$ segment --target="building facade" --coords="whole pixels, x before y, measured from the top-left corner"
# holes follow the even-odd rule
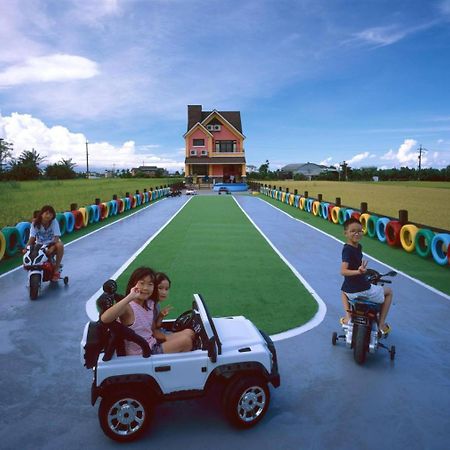
[[[197,181],[226,182],[238,182],[245,181],[246,175],[246,168],[244,144],[245,137],[242,132],[240,112],[236,111],[202,111],[202,105],[188,105],[188,118],[187,131],[184,135],[185,143],[185,177],[191,177]]]

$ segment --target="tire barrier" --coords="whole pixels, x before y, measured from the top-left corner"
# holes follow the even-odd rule
[[[370,214],[366,213],[362,213],[359,218],[362,228],[363,234],[366,235],[367,233],[367,222],[370,217]]]
[[[450,244],[450,234],[444,233],[439,233],[434,236],[431,245],[431,253],[435,262],[440,265],[443,266],[448,264],[448,255]]]
[[[338,224],[339,222],[339,213],[341,208],[337,206],[336,206],[332,208],[331,215],[331,219],[333,223]]]
[[[2,231],[0,231],[0,261],[4,257],[6,249],[6,240],[4,235]]]
[[[74,229],[77,230],[81,229],[83,227],[84,223],[84,219],[82,213],[78,210],[74,210],[70,212],[73,214],[75,222]]]
[[[415,237],[415,246],[416,252],[420,257],[426,258],[431,255],[431,247],[432,241],[435,235],[435,233],[428,229],[420,229],[417,233]]]
[[[437,234],[429,229],[420,229],[416,225],[402,222],[408,218],[401,215],[402,221],[376,215],[340,206],[308,197],[305,191],[306,196],[288,193],[267,187],[261,186],[259,191],[263,194],[334,223],[342,225],[345,221],[351,217],[358,219],[362,226],[362,232],[372,238],[377,238],[381,243],[385,242],[390,246],[401,248],[410,254],[416,251],[418,255],[424,258],[431,257],[437,264],[445,266],[450,263],[450,233],[444,231]],[[157,190],[158,195],[166,190]],[[152,191],[151,196],[156,193]]]
[[[338,212],[338,223],[342,226],[346,219],[345,218],[346,209],[344,208],[340,208]]]
[[[88,225],[89,221],[89,216],[87,211],[85,207],[82,207],[77,210],[82,214],[83,218],[83,227],[86,227]]]
[[[369,219],[367,221],[367,232],[368,236],[372,238],[375,237],[376,233],[376,225],[378,220],[378,216],[372,215],[371,215]]]
[[[18,252],[21,247],[21,239],[20,234],[16,227],[5,227],[2,229],[2,233],[5,239],[5,254],[10,257],[14,256]]]
[[[400,241],[402,246],[404,250],[410,253],[414,251],[415,247],[415,237],[418,231],[418,229],[415,225],[411,224],[407,224],[402,226],[400,233]]]
[[[170,187],[161,188],[139,193],[129,197],[115,198],[109,201],[96,204],[88,205],[69,211],[57,213],[55,217],[59,225],[61,236],[83,228],[112,216],[123,213],[125,211],[169,195],[170,191]],[[13,256],[28,243],[30,231],[32,226],[30,222],[25,221],[16,224],[14,227],[7,226],[0,230],[0,261],[5,258]],[[291,205],[298,204],[301,197],[290,194],[285,194],[285,203]],[[274,190],[274,194],[279,195],[278,191]],[[267,196],[271,191],[267,190]]]
[[[384,243],[385,241],[386,243],[386,231],[385,233],[386,225],[389,223],[390,219],[383,217],[384,218],[379,218],[376,223],[376,235],[379,241]]]
[[[397,247],[402,245],[401,244],[400,240],[401,222],[392,220],[387,223],[385,230],[386,237],[386,241],[388,245]]]
[[[19,232],[20,236],[20,239],[22,248],[26,247],[27,243],[28,243],[31,227],[31,223],[29,222],[24,221],[19,223],[15,226]],[[1,260],[1,256],[0,254],[0,258]]]
[[[75,219],[72,213],[70,212],[67,212],[63,213],[66,219],[66,233],[71,233],[74,231],[75,223]]]
[[[320,202],[316,201],[315,200],[312,204],[312,213],[315,217],[316,216],[319,214],[320,206]]]
[[[60,230],[61,236],[63,236],[66,232],[66,227],[67,229],[66,222],[66,218],[64,214],[62,213],[57,213],[55,217],[58,222]]]

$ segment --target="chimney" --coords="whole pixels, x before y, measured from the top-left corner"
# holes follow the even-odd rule
[[[201,122],[202,114],[202,105],[188,105],[188,130],[190,130],[197,122]]]

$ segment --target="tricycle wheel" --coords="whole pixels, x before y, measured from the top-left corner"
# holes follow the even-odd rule
[[[365,362],[367,350],[367,332],[365,327],[361,326],[357,326],[355,331],[355,328],[353,332],[357,334],[354,338],[354,357],[355,361],[359,364],[363,364]]]
[[[223,403],[225,414],[230,422],[234,425],[240,428],[249,428],[257,424],[263,417],[267,411],[270,401],[270,392],[266,381],[261,377],[249,375],[237,378],[224,390]]]
[[[102,399],[98,412],[100,424],[103,431],[108,437],[116,441],[123,442],[129,442],[139,438],[145,432],[149,425],[150,417],[150,399],[146,398],[146,391],[139,392],[132,389],[127,390],[113,391],[105,395]]]
[[[40,274],[36,273],[30,276],[29,285],[29,291],[30,299],[32,300],[36,300],[38,296],[41,280],[41,278]]]
[[[69,277],[67,276],[66,275],[63,279],[64,285],[67,285],[69,282]]]
[[[390,360],[394,360],[396,352],[396,349],[394,345],[392,346],[391,347],[389,352],[390,354]]]
[[[332,345],[336,345],[337,339],[337,332],[333,332],[332,337]]]

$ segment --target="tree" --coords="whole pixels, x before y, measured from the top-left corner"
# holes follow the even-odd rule
[[[37,153],[35,149],[30,150],[25,150],[21,153],[17,160],[13,159],[11,161],[11,169],[9,173],[10,178],[18,180],[29,180],[38,179],[41,173],[39,166],[46,158]]]
[[[260,177],[263,178],[267,178],[269,171],[269,166],[270,164],[268,160],[266,160],[266,162],[259,167],[258,172]]]
[[[3,171],[5,165],[6,166],[5,162],[7,158],[12,158],[13,144],[6,141],[2,138],[0,138],[0,175]]]
[[[61,161],[52,165],[48,165],[45,171],[47,177],[51,178],[62,179],[72,179],[76,177],[76,172],[74,171],[75,163],[73,163],[71,158],[67,160],[62,158]]]

